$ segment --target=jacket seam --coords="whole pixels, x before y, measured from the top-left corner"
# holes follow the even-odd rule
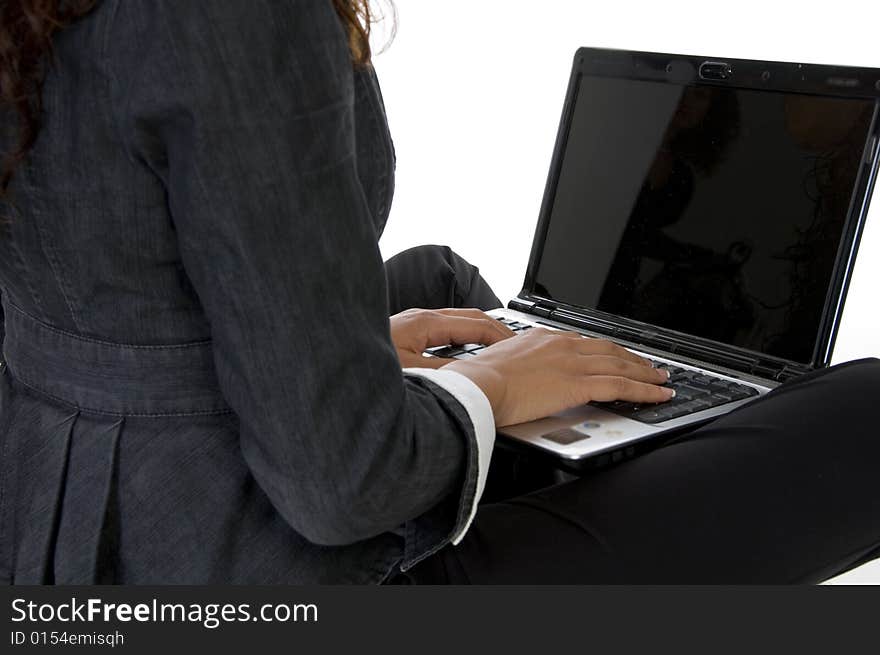
[[[182,412],[114,412],[81,406],[46,391],[27,382],[20,377],[13,376],[15,382],[20,384],[32,392],[51,399],[66,406],[77,410],[82,413],[105,416],[120,417],[149,418],[182,417],[189,417],[223,415],[233,414],[235,412],[231,408],[225,409]]]
[[[41,207],[34,212],[38,218],[35,233],[40,244],[40,248],[49,264],[54,280],[63,299],[75,328],[83,330],[81,322],[78,316],[78,311],[74,306],[70,285],[67,281],[68,277],[60,273],[62,267],[58,258],[56,250],[43,223],[43,208]]]
[[[39,324],[41,328],[64,337],[96,345],[111,347],[119,349],[148,350],[170,350],[205,347],[213,343],[211,339],[183,343],[159,345],[141,344],[131,344],[111,342],[84,336],[55,327],[30,314],[10,301],[6,302],[7,307],[19,313],[29,319]]]

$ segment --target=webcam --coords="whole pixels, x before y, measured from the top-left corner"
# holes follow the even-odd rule
[[[724,62],[720,62],[706,61],[701,64],[699,70],[699,74],[702,79],[719,81],[728,79],[732,73],[730,65]]]

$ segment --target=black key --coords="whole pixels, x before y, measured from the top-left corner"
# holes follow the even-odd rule
[[[691,402],[695,403],[699,409],[696,411],[701,411],[704,409],[708,409],[725,403],[727,401],[708,395],[696,398]]]
[[[740,400],[751,397],[757,395],[757,391],[749,387],[745,387],[741,385],[737,388],[733,389],[729,389],[726,393],[730,396],[732,401]]]
[[[650,424],[655,424],[681,417],[707,408],[703,403],[698,404],[696,401],[690,401],[674,405],[667,403],[643,408],[639,411],[629,414],[628,417],[638,421]]]
[[[689,378],[684,370],[681,370],[677,372],[670,372],[670,382],[676,383],[681,382],[686,382]]]
[[[464,353],[476,352],[485,348],[486,346],[479,344],[464,344],[462,345],[454,345],[428,350],[429,353],[442,358],[455,358]]]
[[[601,408],[623,416],[628,416],[639,409],[639,406],[627,401],[622,401],[618,400],[618,401],[599,403],[593,403],[597,406]]]
[[[675,390],[676,394],[675,398],[669,402],[680,403],[688,401],[699,395],[702,395],[702,390],[698,393],[691,389],[679,384],[668,384],[663,386],[669,386]]]
[[[688,409],[683,407],[683,403],[678,405],[664,406],[662,412],[665,420],[673,420],[691,413]]]
[[[676,396],[689,400],[709,395],[709,390],[683,383],[677,382],[672,385],[676,392]]]
[[[448,346],[443,348],[431,350],[431,354],[443,358],[453,358],[463,353],[464,351],[461,347],[457,346]]]
[[[709,404],[698,400],[692,400],[676,406],[676,409],[681,412],[681,416],[694,413],[709,408]]]
[[[730,388],[726,381],[718,379],[712,382],[708,387],[713,394],[727,394]]]
[[[652,408],[644,408],[639,411],[632,414],[629,418],[650,424],[657,423],[668,420],[665,414],[657,408]]]

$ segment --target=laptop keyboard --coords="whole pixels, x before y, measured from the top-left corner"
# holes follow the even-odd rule
[[[617,401],[606,403],[592,403],[596,406],[616,414],[645,423],[652,424],[659,423],[759,395],[758,391],[750,386],[697,371],[654,360],[651,360],[655,367],[670,370],[670,380],[664,386],[673,388],[676,392],[676,397],[662,404],[639,404],[623,401]],[[428,350],[431,354],[446,358],[464,359],[475,356],[487,346],[477,344],[467,344],[449,346]],[[520,333],[535,327],[510,319],[498,318],[514,332]]]
[[[664,368],[670,371],[670,380],[664,386],[674,388],[677,396],[665,403],[642,405],[624,401],[616,401],[609,403],[594,403],[595,405],[612,412],[638,421],[651,424],[659,423],[752,397],[757,396],[759,392],[753,387],[729,380],[713,376],[704,372],[687,369],[667,363],[651,360],[657,368]]]

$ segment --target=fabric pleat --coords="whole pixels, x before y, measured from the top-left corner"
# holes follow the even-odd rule
[[[21,429],[7,432],[6,456],[10,458],[4,488],[9,497],[3,500],[10,506],[17,505],[18,511],[12,522],[3,524],[11,529],[8,537],[14,545],[11,554],[11,582],[18,584],[52,584],[56,582],[53,562],[66,485],[72,434],[79,414],[75,409],[66,415],[58,416],[58,411],[48,412],[35,403],[19,403],[18,414],[15,421],[18,426],[30,425],[28,430]],[[31,420],[26,417],[32,413]]]
[[[118,446],[124,421],[120,418],[99,420],[87,415],[81,415],[75,426],[70,443],[70,452],[54,559],[55,584],[96,584],[113,579],[114,559],[112,555],[112,544],[116,537],[114,510],[111,503],[117,480]],[[101,557],[103,551],[108,557]]]

